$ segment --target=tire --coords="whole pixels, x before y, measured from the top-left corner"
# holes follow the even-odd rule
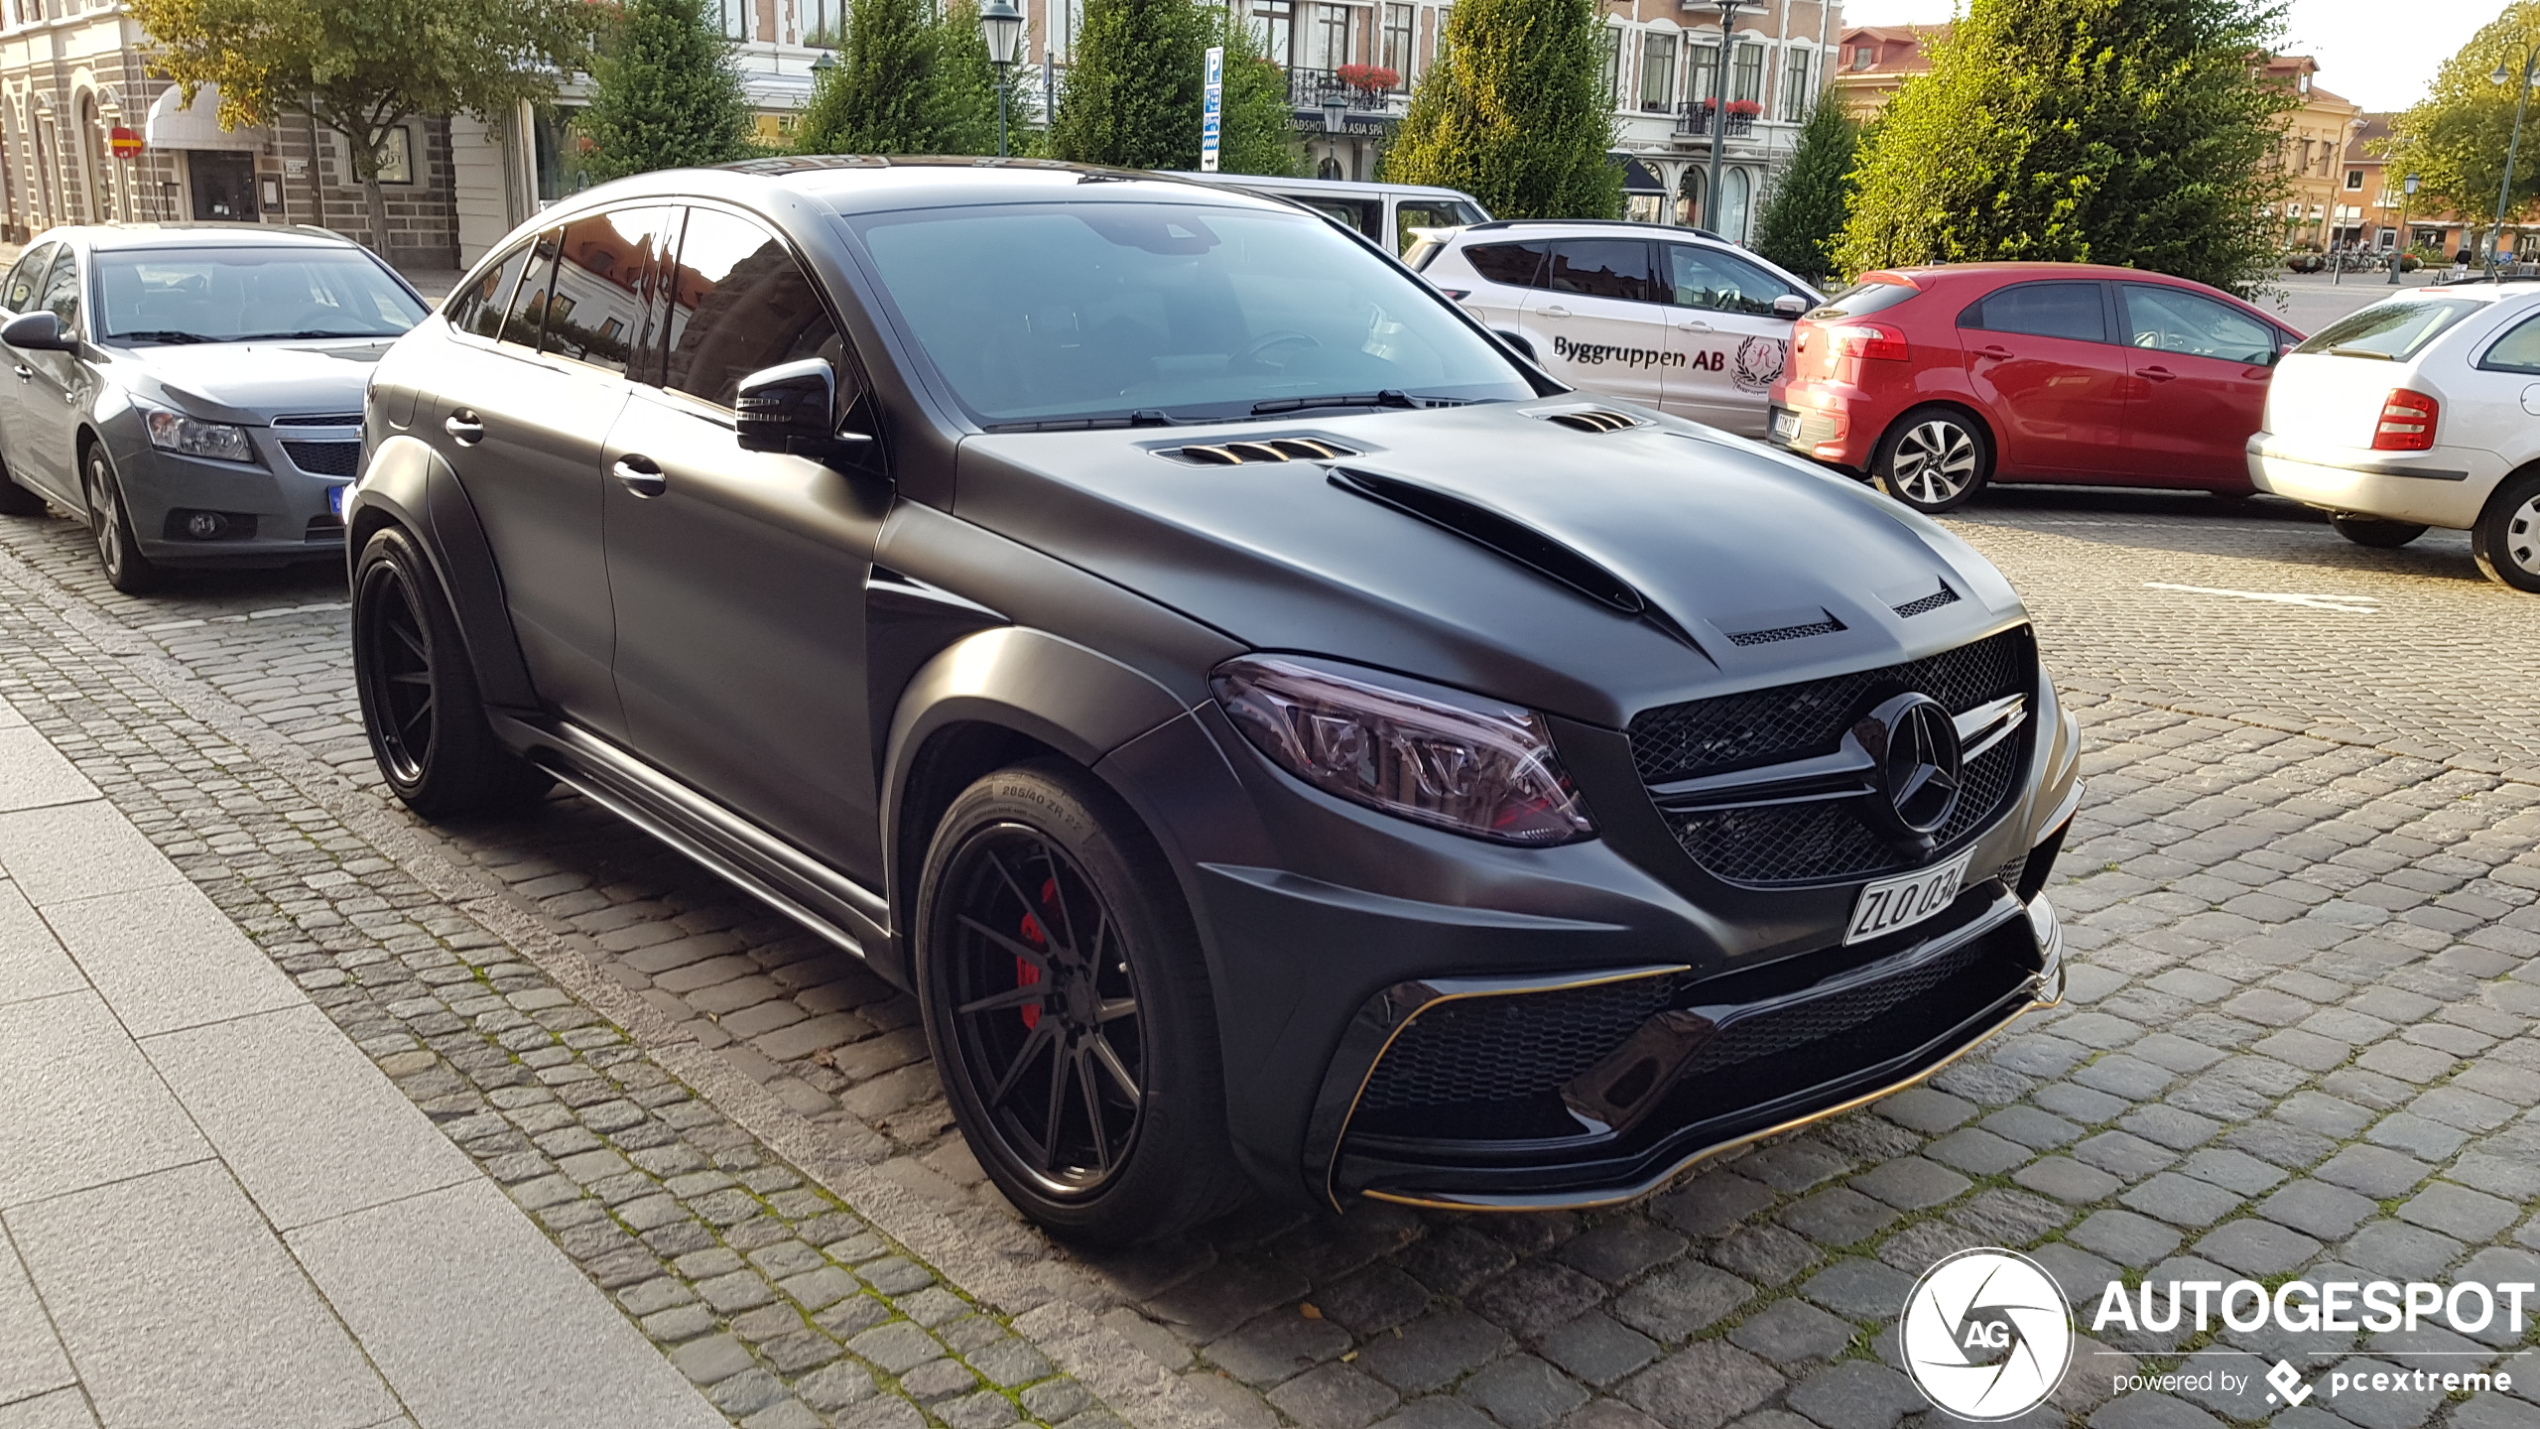
[[[377,765],[392,792],[419,815],[432,820],[503,810],[534,800],[553,781],[499,744],[490,729],[466,649],[439,583],[410,535],[393,525],[371,536],[355,566],[352,582],[353,657],[360,708]]]
[[[83,490],[94,545],[109,583],[122,593],[138,595],[154,592],[166,584],[167,570],[143,554],[136,539],[112,464],[102,443],[91,442],[82,454]]]
[[[1926,407],[1908,411],[1884,436],[1873,459],[1872,473],[1882,492],[1925,514],[1936,514],[1959,508],[1989,480],[1992,456],[1989,436],[1981,422],[1954,408]]]
[[[17,482],[4,467],[0,467],[0,516],[21,517],[41,517],[48,514],[49,504],[44,497]]]
[[[2332,529],[2352,543],[2374,549],[2397,549],[2415,540],[2428,529],[2427,525],[2359,515],[2340,513],[2331,516]]]
[[[2473,555],[2479,568],[2491,579],[2520,591],[2540,593],[2540,471],[2526,472],[2507,481],[2492,495],[2471,531]]]
[[[966,1139],[982,1167],[1020,1211],[1055,1237],[1088,1248],[1117,1247],[1174,1233],[1233,1206],[1245,1190],[1227,1141],[1222,1069],[1212,1003],[1192,921],[1160,852],[1117,797],[1082,769],[1055,758],[1007,768],[977,781],[955,798],[934,831],[919,884],[915,970],[930,1050]]]

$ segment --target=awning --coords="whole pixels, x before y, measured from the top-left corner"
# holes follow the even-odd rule
[[[1670,190],[1657,173],[1641,160],[1622,155],[1612,155],[1620,160],[1623,172],[1623,191],[1627,194],[1643,194],[1666,195]]]
[[[184,105],[180,88],[170,87],[149,106],[143,133],[150,150],[258,150],[268,137],[262,127],[228,131],[221,128],[217,115],[220,99],[218,87],[207,83],[200,88],[192,105]]]

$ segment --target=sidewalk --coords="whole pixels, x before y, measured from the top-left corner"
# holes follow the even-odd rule
[[[722,1426],[726,1421],[563,1254],[166,858],[9,705],[0,708],[0,1142],[0,1426],[273,1426],[467,1425]]]

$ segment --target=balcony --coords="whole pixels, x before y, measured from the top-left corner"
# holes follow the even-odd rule
[[[1327,98],[1338,97],[1342,102],[1342,129],[1375,130],[1390,126],[1408,110],[1408,92],[1375,84],[1351,83],[1365,75],[1357,74],[1344,78],[1344,71],[1298,67],[1287,70],[1291,105],[1296,109],[1295,125],[1315,133],[1324,130]],[[1373,71],[1378,76],[1392,73],[1384,70]]]
[[[1711,138],[1717,106],[1711,101],[1688,101],[1679,105],[1674,128],[1675,138]],[[1724,138],[1751,138],[1757,114],[1736,112],[1734,108],[1725,117],[1722,132]]]

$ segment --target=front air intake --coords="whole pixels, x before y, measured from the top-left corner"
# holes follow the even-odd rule
[[[1210,466],[1232,466],[1305,460],[1309,461],[1330,460],[1359,454],[1352,450],[1319,438],[1285,437],[1271,439],[1184,446],[1161,453],[1193,465]]]
[[[1628,415],[1608,409],[1586,408],[1532,414],[1541,419],[1585,432],[1606,433],[1637,427],[1641,423]]]

